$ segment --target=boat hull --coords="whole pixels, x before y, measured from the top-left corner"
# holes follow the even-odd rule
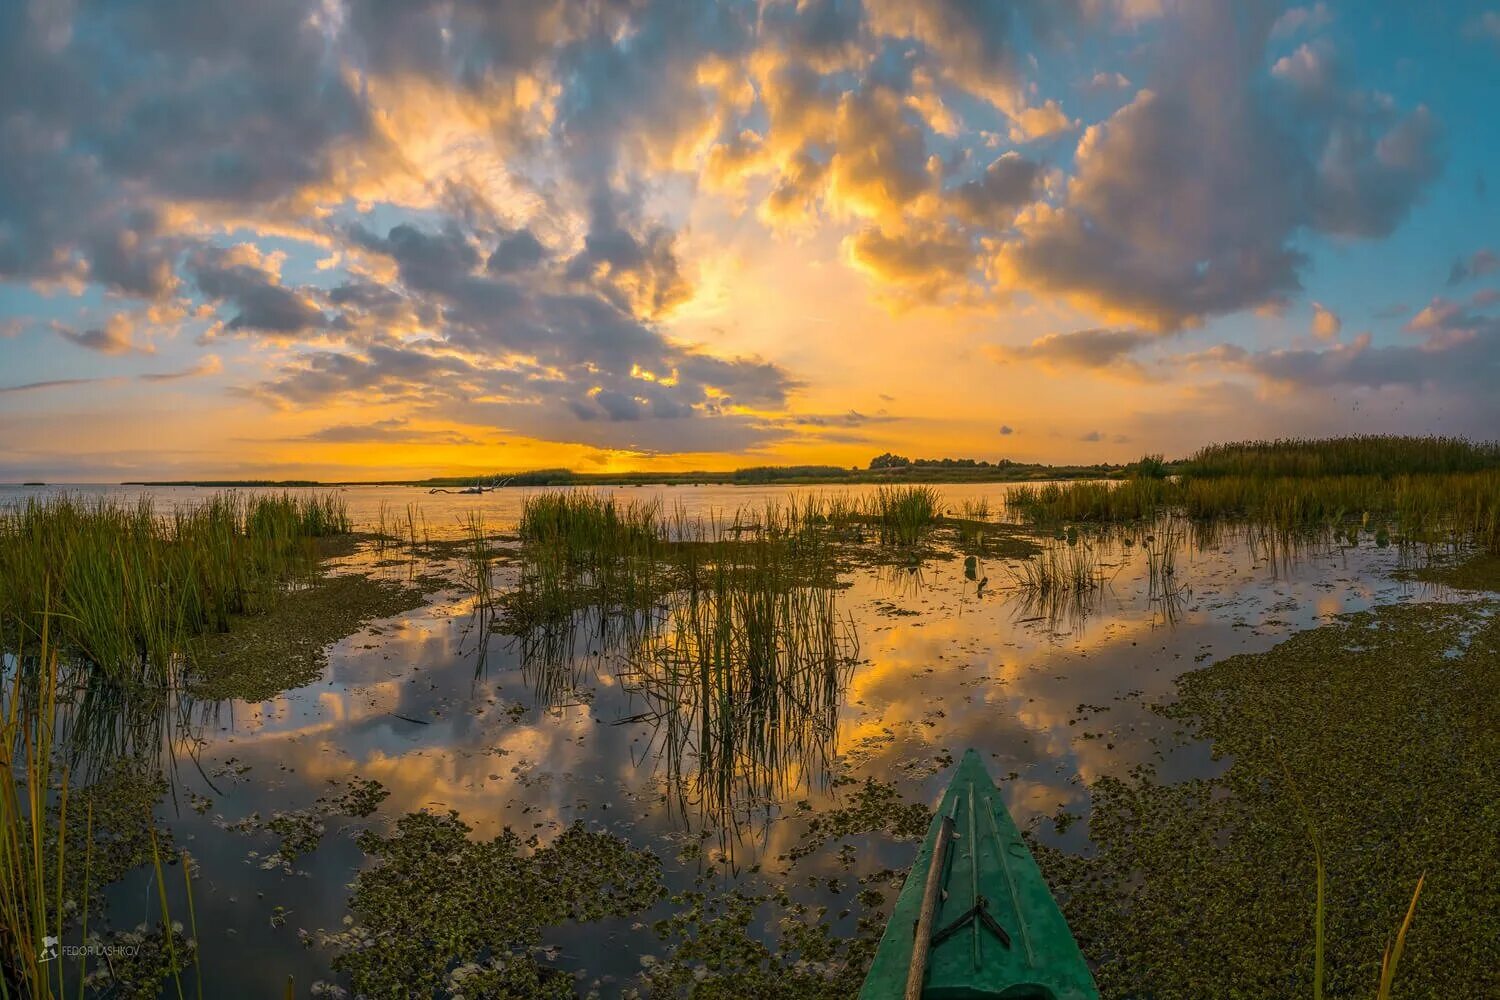
[[[925,1000],[1098,1000],[1099,995],[1085,961],[1047,885],[976,751],[970,749],[959,764],[901,893],[860,994],[860,1000],[902,1000],[918,939],[916,932],[935,851],[941,854],[936,870],[943,887],[928,922],[933,929],[920,996]]]

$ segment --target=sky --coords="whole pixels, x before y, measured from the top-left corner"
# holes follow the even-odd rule
[[[1217,440],[1383,432],[1497,437],[1500,391],[1500,3],[1268,3],[1257,0],[768,0],[714,3],[695,0],[158,0],[143,2],[0,0],[0,481],[249,478],[376,479],[566,467],[584,471],[719,469],[771,464],[865,465],[875,454],[1086,463],[1181,455]]]

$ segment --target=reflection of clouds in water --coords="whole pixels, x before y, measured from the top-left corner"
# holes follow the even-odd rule
[[[1175,676],[1206,657],[1267,648],[1293,628],[1391,596],[1393,587],[1371,581],[1369,564],[1394,557],[1364,551],[1304,562],[1275,574],[1245,558],[1243,547],[1227,544],[1208,551],[1183,550],[1178,569],[1194,586],[1174,625],[1164,625],[1150,603],[1142,550],[1111,552],[1123,565],[1083,634],[1056,634],[1045,622],[1019,623],[1008,591],[976,596],[959,560],[927,562],[917,587],[903,569],[891,577],[871,569],[852,570],[839,607],[857,620],[864,660],[854,672],[840,708],[836,748],[852,775],[892,782],[907,800],[936,803],[947,773],[937,764],[944,754],[980,747],[1018,821],[1086,810],[1086,783],[1158,760],[1172,730],[1147,705],[1173,697]],[[388,817],[423,808],[457,809],[482,837],[505,827],[539,831],[580,818],[601,822],[672,858],[675,838],[692,841],[703,819],[672,801],[660,732],[643,722],[611,725],[641,712],[643,705],[608,665],[596,660],[580,673],[582,701],[554,710],[540,704],[513,644],[492,641],[483,672],[478,672],[471,600],[444,595],[444,601],[337,644],[324,681],[258,706],[242,706],[209,754],[254,756],[279,784],[278,800],[309,799],[354,774],[379,779],[392,793],[380,812]],[[801,837],[802,819],[758,823],[794,812],[799,799],[818,812],[846,799],[848,788],[826,788],[817,773],[789,761],[782,807],[755,816],[734,847],[738,864],[776,863]],[[878,835],[861,842],[857,871],[909,861],[911,845],[884,844]],[[982,568],[1004,582],[997,559]],[[826,858],[803,863],[821,870]]]

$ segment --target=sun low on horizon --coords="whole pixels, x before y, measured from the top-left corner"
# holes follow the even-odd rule
[[[1500,5],[1146,0],[630,2],[294,0],[126,4],[0,3],[0,481],[418,477],[565,467],[581,471],[727,469],[755,465],[864,465],[877,454],[1076,463],[1119,462],[1234,439],[1391,432],[1495,438],[1500,409]]]

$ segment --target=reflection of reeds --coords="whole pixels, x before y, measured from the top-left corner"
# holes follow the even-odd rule
[[[845,497],[805,497],[722,515],[689,517],[681,508],[665,516],[658,504],[621,504],[597,493],[545,493],[528,499],[521,519],[521,562],[517,587],[501,596],[505,630],[517,636],[525,669],[542,701],[555,705],[578,685],[581,672],[614,661],[624,687],[646,705],[631,721],[649,721],[668,778],[681,803],[694,802],[715,821],[733,821],[751,803],[765,803],[825,768],[839,700],[857,649],[852,622],[838,613],[832,539],[861,515]]]
[[[95,836],[93,798],[84,789],[82,809],[73,794],[72,773],[65,765],[58,772],[56,760],[63,685],[50,625],[54,618],[43,611],[41,628],[33,641],[25,637],[9,643],[6,683],[0,689],[0,834],[0,997],[16,995],[48,1000],[64,996],[65,964],[55,951],[65,932],[82,920],[82,937],[88,937],[88,915],[96,887],[91,880]],[[158,861],[156,879],[164,927],[170,940],[172,920],[167,908],[164,877]],[[82,983],[87,972],[87,957],[80,957],[76,978]],[[168,972],[178,976],[181,965],[174,953]],[[185,866],[188,894],[191,901],[191,882]]]
[[[803,583],[804,568],[785,566],[770,548],[754,547],[700,568],[689,588],[673,593],[663,623],[634,650],[630,688],[644,697],[650,709],[642,717],[656,725],[668,777],[683,799],[693,798],[715,820],[733,819],[749,804],[770,802],[826,766],[841,694],[858,650],[853,623],[839,614],[833,588]]]
[[[1102,590],[1108,583],[1111,575],[1099,558],[1095,544],[1089,538],[1080,538],[1073,542],[1065,544],[1050,543],[1037,555],[1020,563],[1019,568],[1009,570],[1016,584],[1024,591],[1030,591],[1045,597],[1055,594],[1089,594]]]

